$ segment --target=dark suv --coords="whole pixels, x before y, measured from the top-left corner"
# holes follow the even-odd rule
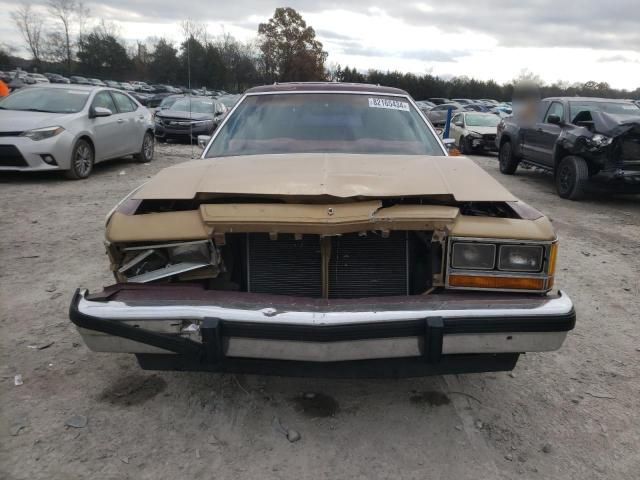
[[[589,182],[598,182],[610,189],[622,193],[640,193],[640,107],[630,101],[609,99],[569,97],[546,98],[540,102],[536,118],[527,121],[524,114],[506,118],[498,125],[496,144],[499,149],[500,170],[504,174],[513,174],[521,162],[553,172],[559,197],[575,200],[583,198]]]

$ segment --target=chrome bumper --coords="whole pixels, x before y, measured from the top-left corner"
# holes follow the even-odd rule
[[[464,292],[436,294],[425,296],[345,300],[305,299],[240,293],[207,291],[197,287],[124,284],[112,287],[92,297],[85,289],[75,293],[69,317],[77,326],[86,344],[94,351],[145,354],[179,354],[215,363],[224,359],[261,359],[308,362],[335,362],[420,357],[433,361],[447,355],[537,352],[557,350],[575,323],[575,314],[571,300],[562,292],[550,296],[495,294]]]

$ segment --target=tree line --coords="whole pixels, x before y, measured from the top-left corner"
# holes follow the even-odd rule
[[[188,20],[180,23],[183,40],[177,43],[162,37],[127,44],[121,39],[116,27],[103,21],[88,28],[90,13],[81,0],[47,0],[46,14],[25,2],[10,14],[32,58],[29,62],[13,57],[0,48],[0,65],[25,65],[40,72],[48,71],[65,75],[80,75],[120,81],[138,80],[197,88],[221,89],[231,92],[240,92],[252,86],[279,81],[308,81],[323,80],[368,83],[397,87],[406,90],[416,99],[435,97],[456,98],[491,98],[499,100],[511,100],[515,83],[525,80],[540,83],[541,96],[598,96],[618,98],[640,98],[640,87],[633,92],[611,88],[607,83],[590,81],[573,84],[562,82],[544,85],[536,75],[524,70],[511,82],[500,84],[494,81],[463,77],[445,78],[434,75],[383,71],[372,69],[363,72],[349,66],[327,65],[327,55],[313,28],[293,8],[277,8],[272,18],[259,25],[256,39],[243,43],[228,35],[211,37],[204,24]]]

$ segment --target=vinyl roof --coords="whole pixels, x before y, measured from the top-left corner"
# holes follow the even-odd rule
[[[291,83],[275,83],[271,85],[266,85],[252,88],[246,91],[246,94],[272,92],[299,91],[309,91],[366,92],[374,92],[384,94],[409,95],[406,91],[396,88],[371,84],[349,83],[327,82],[293,82]]]

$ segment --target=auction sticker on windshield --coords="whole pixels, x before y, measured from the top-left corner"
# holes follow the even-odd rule
[[[369,108],[380,108],[398,110],[410,112],[409,103],[395,100],[380,98],[368,98]]]

